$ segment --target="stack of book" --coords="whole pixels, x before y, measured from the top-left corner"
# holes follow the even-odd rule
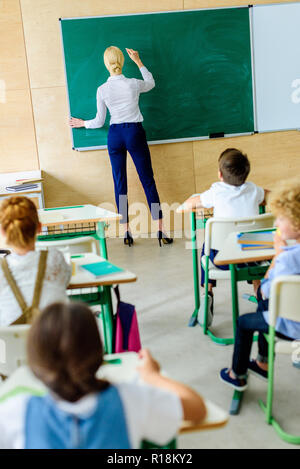
[[[42,182],[43,178],[36,178],[34,179],[28,179],[16,180],[16,184],[11,186],[6,186],[6,190],[10,192],[22,192],[27,190],[34,189],[38,188],[38,183]]]
[[[238,244],[239,244],[242,250],[246,250],[269,249],[274,249],[274,236],[276,229],[267,229],[269,230],[254,231],[244,232],[237,235],[238,240]]]

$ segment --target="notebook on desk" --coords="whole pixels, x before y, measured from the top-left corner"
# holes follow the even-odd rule
[[[10,192],[22,192],[27,190],[34,189],[38,188],[38,184],[16,184],[18,185],[8,186],[7,185],[6,190]]]
[[[98,262],[94,263],[86,264],[81,265],[80,268],[88,272],[94,276],[94,277],[98,277],[112,274],[124,271],[125,270],[107,261],[101,261],[103,262]]]

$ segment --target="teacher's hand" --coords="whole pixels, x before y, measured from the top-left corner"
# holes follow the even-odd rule
[[[143,65],[140,59],[138,51],[136,51],[132,49],[126,48],[126,50],[129,56],[136,64],[140,69]]]
[[[70,126],[73,128],[77,128],[84,127],[84,120],[77,118],[75,118],[71,117],[69,121]]]

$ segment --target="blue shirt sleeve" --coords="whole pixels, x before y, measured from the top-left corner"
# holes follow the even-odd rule
[[[267,279],[263,279],[261,283],[261,290],[265,298],[269,298],[270,294],[271,284],[273,280],[277,277],[281,275],[288,275],[293,274],[289,268],[289,263],[288,261],[289,255],[288,251],[284,251],[276,258],[274,266],[269,272],[269,275]]]

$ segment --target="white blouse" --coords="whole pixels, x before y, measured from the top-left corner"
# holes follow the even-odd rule
[[[107,81],[97,89],[97,113],[95,118],[84,122],[86,128],[90,129],[99,128],[103,126],[105,122],[107,109],[109,110],[111,117],[110,124],[114,124],[136,122],[143,122],[143,117],[139,108],[139,97],[140,93],[149,91],[156,85],[152,75],[144,65],[140,70],[143,80],[139,80],[134,78],[129,79],[122,74],[109,77]]]
[[[48,250],[46,269],[39,307],[41,309],[54,302],[68,302],[68,297],[66,291],[68,285],[71,277],[71,266],[67,264],[62,253],[55,249]],[[28,306],[31,306],[39,262],[40,252],[36,251],[30,251],[24,255],[20,255],[13,253],[6,257],[10,270]],[[22,312],[17,301],[14,296],[10,287],[7,282],[2,269],[0,265],[0,326],[6,326],[11,324],[21,316]]]

